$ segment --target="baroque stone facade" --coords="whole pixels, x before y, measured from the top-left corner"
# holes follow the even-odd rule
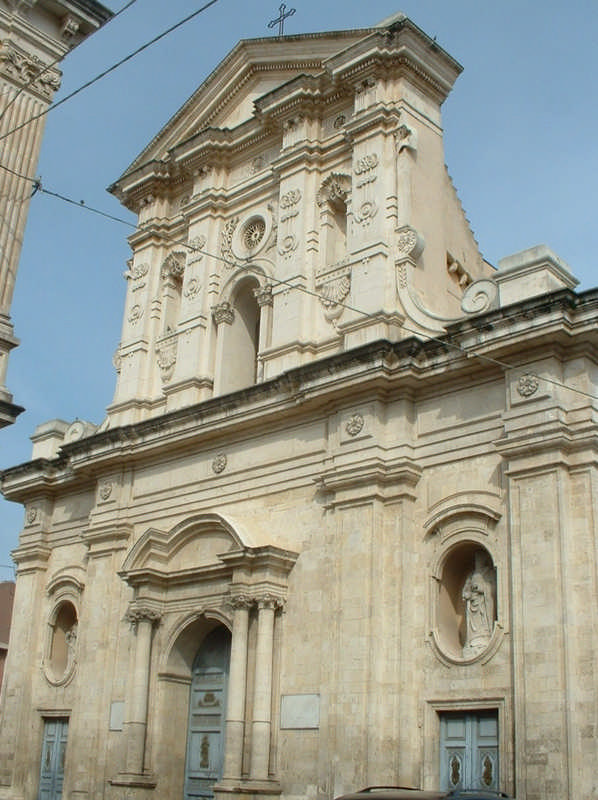
[[[12,402],[12,396],[5,386],[9,352],[18,344],[10,318],[10,312],[22,242],[33,184],[28,178],[35,179],[45,120],[44,114],[60,85],[61,74],[57,66],[61,59],[80,42],[112,17],[112,12],[95,0],[0,0],[0,165],[0,271],[0,427],[11,424],[23,409]]]
[[[3,472],[3,492],[26,506],[26,523],[14,554],[18,567],[13,630],[1,712],[0,798],[64,797],[115,800],[206,796],[327,800],[365,785],[406,783],[427,788],[478,785],[515,793],[519,800],[595,796],[597,690],[593,675],[597,644],[596,396],[598,291],[575,294],[576,279],[545,245],[505,258],[497,272],[483,260],[444,166],[440,109],[461,67],[402,14],[371,29],[240,42],[112,188],[140,217],[132,248],[113,402],[102,425],[51,421],[35,430],[32,462]]]

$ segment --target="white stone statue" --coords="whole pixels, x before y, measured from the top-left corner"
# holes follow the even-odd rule
[[[465,603],[466,635],[463,651],[463,657],[471,658],[484,650],[489,643],[492,635],[495,617],[495,598],[496,588],[495,573],[489,559],[483,551],[479,550],[474,555],[474,568],[465,581],[462,592],[462,597]]]

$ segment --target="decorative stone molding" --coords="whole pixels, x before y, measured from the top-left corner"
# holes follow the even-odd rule
[[[171,380],[176,362],[177,356],[177,345],[178,339],[176,334],[168,334],[160,339],[157,343],[156,347],[157,359],[157,363],[160,370],[161,378],[162,382],[165,383]]]
[[[323,182],[316,196],[316,200],[319,206],[323,206],[327,202],[332,203],[336,200],[346,203],[351,190],[351,179],[349,175],[338,173],[331,173]]]
[[[233,237],[239,221],[239,217],[237,216],[226,222],[221,234],[221,256],[229,262],[225,266],[230,269],[235,263],[235,258],[232,251],[232,245]]]
[[[100,484],[98,492],[100,499],[105,502],[109,499],[112,493],[112,483],[109,481],[105,481]]]
[[[416,153],[418,144],[417,131],[406,124],[401,124],[394,134],[396,152],[398,156],[405,149]]]
[[[286,234],[282,239],[280,243],[278,248],[278,252],[283,258],[287,258],[297,249],[298,245],[298,240],[295,234]]]
[[[464,313],[469,314],[481,313],[498,307],[498,286],[494,280],[484,278],[473,282],[466,289],[463,295],[461,303],[461,309]]]
[[[120,345],[115,351],[112,358],[112,363],[114,368],[117,373],[120,373],[122,365],[122,357],[120,349]]]
[[[222,302],[212,307],[212,316],[214,321],[217,326],[223,323],[231,325],[234,320],[234,310],[228,301],[222,301]]]
[[[345,125],[346,121],[346,118],[344,114],[339,114],[335,119],[333,123],[333,128],[337,130],[341,129]]]
[[[349,436],[354,437],[358,435],[362,430],[364,426],[364,419],[363,415],[359,413],[355,413],[348,419],[345,425],[345,429]]]
[[[143,316],[144,312],[143,307],[139,304],[134,304],[130,310],[127,318],[129,323],[134,326],[140,321]]]
[[[264,593],[256,596],[255,600],[259,609],[271,609],[275,611],[284,607],[285,603],[284,599],[269,592]]]
[[[192,264],[200,262],[204,256],[204,252],[199,252],[204,249],[207,242],[207,238],[205,235],[201,234],[190,240],[188,244],[190,250],[187,255],[187,263]]]
[[[126,272],[123,273],[123,277],[128,280],[138,281],[139,280],[146,276],[149,271],[149,263],[144,263],[133,265],[132,260],[126,263],[129,268]]]
[[[183,292],[184,296],[191,300],[197,297],[201,290],[201,284],[198,279],[198,278],[194,277],[189,280]]]
[[[533,396],[537,391],[539,387],[539,380],[536,374],[530,373],[522,374],[518,380],[516,388],[519,395],[526,398]]]
[[[68,14],[64,17],[61,29],[61,38],[66,41],[69,41],[73,39],[79,30],[80,24],[76,18]]]
[[[456,280],[460,287],[464,289],[472,283],[472,278],[469,272],[462,266],[460,262],[453,257],[450,253],[447,253],[447,272]]]
[[[365,200],[354,214],[354,220],[359,223],[364,227],[368,227],[372,220],[376,216],[378,208],[376,202],[372,200]]]
[[[259,207],[243,218],[237,226],[232,237],[230,248],[234,259],[240,259],[244,260],[251,259],[265,249],[269,241],[273,228],[272,210],[268,207]]]
[[[377,166],[379,162],[379,158],[377,154],[374,153],[363,156],[356,161],[354,168],[354,174],[359,177],[356,183],[356,187],[359,188],[376,180],[377,176],[374,170]]]
[[[45,100],[51,100],[54,94],[60,86],[60,73],[55,68],[47,66],[37,57],[17,48],[9,40],[0,41],[0,74],[18,86],[39,95]]]
[[[260,307],[268,306],[272,306],[273,302],[272,284],[267,284],[253,289],[253,293]]]
[[[351,269],[350,265],[340,265],[336,264],[332,269],[328,268],[317,272],[316,276],[315,287],[318,293],[320,301],[325,310],[326,318],[330,320],[338,318],[344,310],[342,304],[350,292],[351,286]]]
[[[282,223],[297,216],[299,213],[299,208],[297,208],[302,196],[301,189],[295,189],[287,192],[280,197],[280,206],[283,211],[280,217],[280,222]]]
[[[135,630],[140,622],[145,621],[150,622],[153,626],[160,623],[162,616],[160,612],[150,606],[149,605],[133,605],[129,608],[124,617],[125,621],[129,622],[132,628]]]
[[[215,474],[219,474],[223,472],[227,465],[227,458],[226,454],[222,453],[218,453],[212,460],[212,469]]]
[[[38,514],[38,510],[36,506],[27,506],[26,513],[26,521],[28,525],[32,525],[36,521]]]
[[[425,244],[423,237],[418,232],[418,231],[410,226],[404,226],[397,231],[396,250],[397,248],[397,258],[401,261],[407,260],[413,262],[417,260],[423,251]]]
[[[183,275],[185,269],[186,257],[184,252],[177,251],[169,254],[164,261],[161,268],[161,277],[166,278],[170,277],[179,278]]]

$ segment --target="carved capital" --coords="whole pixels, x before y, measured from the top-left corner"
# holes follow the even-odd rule
[[[152,627],[159,624],[162,615],[154,608],[144,605],[136,605],[130,607],[125,616],[125,620],[129,622],[134,630],[136,630],[139,623],[142,622],[149,622]]]
[[[239,594],[237,595],[232,595],[229,600],[229,605],[234,609],[241,609],[250,610],[255,604],[254,598],[249,595],[243,594]]]
[[[224,301],[212,307],[212,317],[217,326],[223,323],[231,325],[234,320],[234,310],[228,301]]]
[[[273,302],[272,289],[272,284],[267,284],[253,289],[253,293],[260,307],[268,306],[272,306]]]
[[[5,40],[0,43],[0,74],[17,86],[40,96],[45,100],[50,101],[60,85],[60,73],[57,69],[45,65],[38,57],[18,48],[11,42]]]
[[[256,599],[257,605],[259,610],[265,609],[266,610],[271,610],[275,611],[282,608],[285,604],[284,599],[278,596],[268,592],[262,594],[257,596]]]

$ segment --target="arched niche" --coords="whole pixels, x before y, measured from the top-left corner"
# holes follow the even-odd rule
[[[474,660],[485,652],[490,645],[497,620],[496,569],[490,553],[476,542],[464,541],[450,549],[443,561],[438,584],[437,609],[437,626],[438,642],[442,650],[454,659],[466,661]]]
[[[479,661],[484,662],[493,656],[502,642],[507,617],[504,563],[504,549],[495,529],[501,517],[499,497],[491,493],[470,491],[456,494],[442,500],[430,509],[432,513],[425,525],[428,545],[433,548],[430,602],[430,635],[435,654],[446,664],[468,665]]]
[[[48,622],[48,630],[44,663],[44,672],[48,681],[54,685],[63,685],[70,681],[74,673],[76,662],[76,651],[78,627],[78,612],[74,602],[69,599],[62,599],[57,602],[53,609]]]

